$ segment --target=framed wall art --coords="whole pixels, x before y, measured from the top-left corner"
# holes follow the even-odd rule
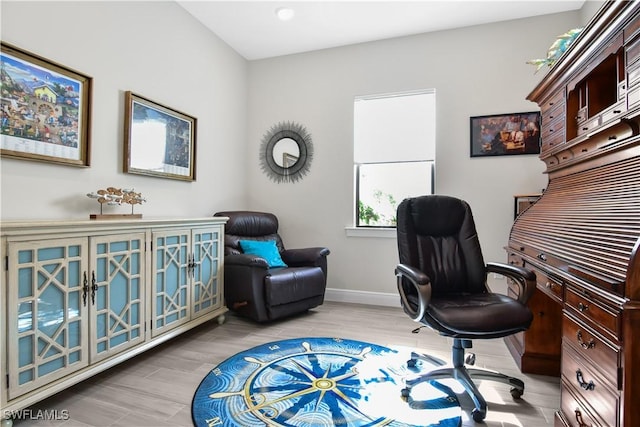
[[[125,97],[124,172],[187,181],[196,181],[196,133],[197,119],[191,116],[127,91]]]
[[[2,77],[0,154],[5,157],[48,162],[81,167],[90,166],[90,121],[92,86],[92,78],[88,76],[34,54],[2,42],[0,55]]]
[[[524,112],[470,117],[470,157],[495,156],[529,154],[540,154],[540,132],[541,116],[539,112]]]

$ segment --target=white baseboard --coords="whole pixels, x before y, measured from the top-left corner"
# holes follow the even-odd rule
[[[340,302],[364,304],[373,305],[395,307],[400,307],[400,298],[398,294],[388,293],[347,290],[343,289],[327,288],[325,294],[325,300],[335,302]]]

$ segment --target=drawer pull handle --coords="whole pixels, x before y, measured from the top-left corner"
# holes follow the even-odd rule
[[[621,112],[621,110],[613,110],[613,113],[616,114],[620,114]]]
[[[537,258],[543,261],[546,261],[547,259],[545,254],[543,253],[541,253],[537,255]],[[550,163],[553,164],[553,163],[554,162]]]
[[[587,311],[589,309],[589,305],[586,305],[581,302],[579,302],[577,307],[579,312],[582,312],[580,313]]]
[[[577,331],[577,340],[581,347],[585,349],[590,349],[594,348],[596,344],[593,338],[591,339],[590,339],[588,343],[583,341],[581,331]]]
[[[576,372],[576,377],[577,381],[581,388],[588,391],[594,390],[595,386],[596,385],[592,382],[594,381],[589,381],[588,383],[584,381],[584,378],[580,369],[579,368]]]
[[[575,416],[577,424],[578,422],[578,427],[588,427],[587,424],[584,423],[582,419],[582,415],[580,410],[578,409],[575,410]]]
[[[87,296],[89,289],[87,274],[86,270],[84,273],[82,292],[83,306],[87,306]]]
[[[94,305],[95,305],[95,296],[98,289],[98,284],[97,286],[95,275],[95,271],[92,271],[91,290],[91,304]]]
[[[613,135],[611,136],[610,137],[609,135],[608,140],[616,140],[617,138],[617,136]]]

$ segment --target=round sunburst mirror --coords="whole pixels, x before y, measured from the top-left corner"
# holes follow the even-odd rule
[[[269,178],[276,182],[295,182],[302,178],[309,171],[313,152],[313,148],[311,136],[303,126],[294,122],[280,122],[270,128],[263,136],[260,149],[260,161],[262,170],[266,173]]]

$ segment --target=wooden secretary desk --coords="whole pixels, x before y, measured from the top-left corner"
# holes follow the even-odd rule
[[[504,340],[523,372],[561,376],[561,401],[555,419],[556,426],[640,427],[640,243],[640,2],[610,1],[603,5],[572,45],[527,97],[540,106],[542,114],[542,141],[540,158],[546,165],[549,183],[541,198],[515,220],[508,242],[508,262],[533,269],[537,276],[537,291],[530,303],[535,316],[531,329]]]

